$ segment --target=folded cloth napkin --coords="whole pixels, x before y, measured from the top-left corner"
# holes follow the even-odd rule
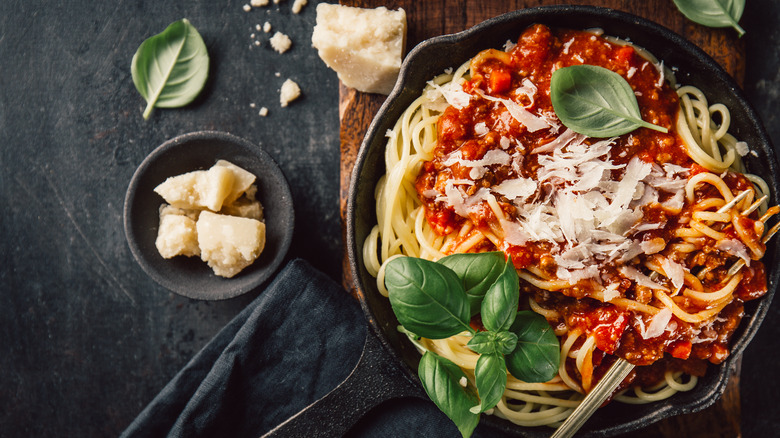
[[[367,324],[358,304],[340,285],[299,258],[290,262],[258,297],[215,336],[161,391],[120,436],[125,437],[259,437],[329,392],[347,377],[358,362],[366,336]],[[452,437],[460,435],[452,422],[428,400],[405,398],[388,401],[375,408],[357,423],[347,435],[351,437]],[[503,436],[481,424],[472,437]]]

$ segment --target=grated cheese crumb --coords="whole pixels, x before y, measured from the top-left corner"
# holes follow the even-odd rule
[[[246,12],[250,12],[252,8],[251,7],[249,4],[244,4],[243,6],[243,10]]]
[[[266,117],[268,114],[268,108],[264,107],[262,107],[259,111],[259,115],[263,117]]]
[[[737,153],[742,157],[746,156],[750,151],[748,146],[747,143],[743,141],[738,141],[735,146]]]
[[[262,26],[260,24],[256,24],[255,28],[257,31],[261,31],[262,30]]]
[[[262,29],[265,33],[269,33],[270,32],[272,27],[270,23],[266,21],[263,26]]]
[[[261,45],[261,41],[257,40],[255,40],[254,43],[255,46],[259,46]]]
[[[269,4],[269,0],[251,0],[250,2],[251,6],[256,7],[261,7],[266,6]]]
[[[291,80],[292,79],[287,79],[283,84],[280,91],[280,99],[281,107],[286,107],[291,102],[299,97],[301,93],[300,89],[297,83]]]
[[[307,0],[295,0],[292,6],[292,12],[295,14],[299,14],[304,6],[307,4]]]
[[[280,32],[276,32],[270,39],[270,43],[274,50],[281,54],[287,51],[291,46],[291,42],[290,38],[286,35]]]

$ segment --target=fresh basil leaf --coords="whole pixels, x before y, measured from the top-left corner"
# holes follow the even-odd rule
[[[493,354],[491,353],[507,354],[511,353],[515,348],[517,344],[517,335],[508,331],[493,332],[489,331],[483,331],[475,334],[467,344],[470,349],[476,353],[481,354]]]
[[[465,331],[475,331],[469,326],[470,318],[468,300],[462,285],[456,274],[447,267],[437,263],[415,257],[400,257],[388,262],[385,271],[385,283],[389,292],[389,297],[392,308],[399,322],[408,330],[420,336],[431,339],[443,339]]]
[[[473,413],[480,413],[492,408],[500,401],[506,388],[507,378],[507,372],[506,363],[503,355],[498,353],[481,355],[477,361],[475,369],[475,382],[480,399],[480,403],[469,410]]]
[[[498,350],[498,346],[496,341],[494,332],[486,331],[482,331],[476,333],[469,341],[466,346],[476,353],[481,354],[485,354],[496,353]]]
[[[508,331],[501,331],[496,333],[495,334],[495,340],[497,352],[505,355],[511,353],[517,347],[518,338],[516,334],[512,332]]]
[[[605,68],[591,65],[576,65],[559,69],[554,72],[551,79],[551,99],[555,113],[564,125],[576,132],[591,137],[601,138],[623,135],[642,127],[664,132],[668,130],[642,120],[636,97],[631,87],[622,76]]]
[[[508,330],[514,321],[517,312],[519,300],[519,277],[510,258],[504,264],[503,271],[494,284],[490,286],[482,302],[481,309],[481,316],[483,325],[489,330],[496,332],[504,330]]]
[[[458,366],[448,359],[440,357],[430,352],[425,352],[418,366],[418,374],[425,390],[429,397],[437,406],[443,412],[453,421],[464,438],[470,437],[479,421],[479,415],[472,413],[469,409],[480,401],[474,393],[460,385],[461,379],[466,377],[464,373]]]
[[[506,355],[506,362],[508,370],[515,378],[527,382],[547,382],[557,374],[560,361],[560,347],[559,342],[552,328],[544,317],[532,311],[519,311],[510,330],[517,335],[518,339],[516,347],[510,354]]]
[[[489,252],[485,253],[474,253],[454,254],[441,258],[438,262],[448,267],[454,271],[462,281],[469,300],[472,316],[479,313],[482,300],[489,287],[493,284],[502,272],[504,267],[505,257],[504,252]]]
[[[136,88],[148,103],[143,113],[144,119],[148,119],[154,107],[167,108],[181,107],[193,101],[201,91],[207,79],[209,66],[209,57],[205,43],[198,32],[186,18],[171,24],[161,33],[149,38],[142,43],[133,57],[131,67],[132,78]]]
[[[674,0],[677,9],[690,20],[708,27],[732,27],[738,32],[739,36],[744,35],[745,30],[737,24],[744,11],[746,0]]]

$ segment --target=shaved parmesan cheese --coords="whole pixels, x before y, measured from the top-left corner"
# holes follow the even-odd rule
[[[432,88],[426,92],[426,97],[431,100],[435,100],[440,96],[444,98],[448,105],[452,106],[458,109],[462,109],[469,105],[471,99],[471,95],[463,90],[461,86],[453,82],[449,82],[443,86],[438,85],[432,81],[428,81],[428,85]]]
[[[505,52],[507,52],[511,51],[517,45],[512,40],[508,40],[504,43],[503,48]]]
[[[525,108],[533,106],[536,93],[537,93],[538,89],[535,84],[528,79],[529,78],[524,78],[522,82],[520,87],[515,90],[516,96],[521,94],[526,96],[531,102]]]
[[[675,289],[675,290],[679,290],[683,285],[684,287],[685,269],[682,265],[665,257],[661,263],[661,266],[664,271],[666,275],[671,281]]]
[[[460,153],[458,152],[451,155],[443,164],[447,166],[451,166],[455,164],[458,164],[464,167],[481,167],[493,165],[508,165],[511,161],[511,156],[503,150],[491,150],[486,153],[482,159],[478,160],[464,160],[460,158]]]
[[[449,205],[453,207],[455,213],[463,217],[467,217],[467,212],[465,208],[464,198],[464,194],[457,188],[453,184],[451,180],[450,180],[445,183],[445,187],[444,192],[445,192],[446,200]]]
[[[673,213],[679,213],[682,209],[684,205],[685,195],[685,190],[680,190],[675,193],[675,195],[664,202],[661,205],[663,208]]]
[[[623,243],[621,248],[616,252],[615,256],[622,252],[622,256],[619,258],[619,262],[626,263],[632,260],[641,254],[643,254],[643,251],[638,241],[628,240]]]
[[[748,251],[746,247],[741,241],[734,239],[724,239],[717,242],[716,248],[719,250],[738,257],[742,259],[749,268],[750,265],[751,260]]]
[[[426,190],[421,193],[423,197],[430,198],[435,198],[437,197],[439,192],[433,189],[429,189],[427,190]]]
[[[690,174],[690,170],[688,168],[670,163],[663,163],[662,166],[668,178],[671,178],[679,174],[686,178]]]
[[[657,82],[655,84],[656,88],[662,88],[662,86],[664,82],[665,71],[663,61],[659,61],[661,62],[658,64],[654,64],[654,65],[659,73],[659,78]]]
[[[517,178],[515,179],[506,180],[496,186],[492,187],[493,191],[502,195],[510,200],[527,198],[534,194],[537,188],[536,182],[530,179],[524,178]]]
[[[613,283],[608,286],[603,292],[604,302],[610,302],[616,298],[620,297],[620,293],[617,288],[619,287],[618,283]]]
[[[571,46],[574,41],[574,38],[570,38],[567,42],[564,43],[562,53],[566,55],[569,53],[570,46]]]
[[[639,285],[647,287],[651,289],[658,290],[668,291],[668,288],[659,284],[655,282],[647,276],[636,269],[632,267],[628,266],[621,266],[619,269],[622,275],[635,282]]]
[[[659,252],[664,249],[666,245],[666,241],[660,237],[655,238],[641,242],[639,245],[645,254],[655,254]]]
[[[565,280],[571,284],[575,284],[582,280],[593,278],[597,276],[600,272],[598,266],[589,266],[582,269],[576,270],[572,270],[558,269],[556,273],[559,278]]]
[[[645,339],[653,339],[663,334],[672,317],[672,313],[670,309],[664,307],[660,312],[653,316],[645,331],[640,331],[640,336]]]
[[[510,245],[514,245],[521,246],[526,244],[530,239],[529,234],[524,231],[522,226],[517,223],[504,220],[500,224],[504,232],[504,241]]]
[[[477,91],[480,96],[485,99],[494,102],[500,103],[504,105],[513,118],[526,127],[529,132],[535,132],[542,129],[549,128],[550,126],[544,119],[533,114],[517,103],[509,99],[505,99],[491,96],[485,94]]]
[[[618,182],[617,190],[610,205],[612,212],[618,211],[626,208],[633,197],[641,180],[645,178],[651,172],[651,165],[634,156],[628,164],[625,172]]]

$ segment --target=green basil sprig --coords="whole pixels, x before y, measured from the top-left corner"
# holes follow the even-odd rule
[[[472,413],[469,408],[479,402],[475,392],[460,385],[460,380],[466,378],[465,374],[454,362],[430,352],[425,352],[422,357],[418,369],[418,375],[428,396],[455,424],[464,438],[471,436],[479,421],[479,415]]]
[[[674,0],[675,5],[680,12],[690,20],[702,25],[710,27],[732,27],[737,31],[739,36],[745,35],[745,30],[738,23],[744,11],[746,0]]]
[[[564,125],[576,132],[591,137],[600,138],[613,137],[629,133],[640,127],[643,127],[666,133],[668,129],[643,121],[635,95],[629,83],[620,75],[605,68],[591,65],[576,65],[559,69],[554,72],[551,79],[551,99],[554,111]]]
[[[503,253],[499,252],[492,252],[488,253],[484,253],[478,257],[474,257],[474,254],[455,254],[442,258],[437,262],[453,270],[462,282],[470,303],[471,315],[479,313],[482,300],[489,288],[503,272],[505,261],[505,257]]]
[[[506,355],[508,371],[516,378],[528,382],[545,382],[551,379],[557,373],[560,357],[560,351],[559,342],[551,327],[544,317],[532,311],[519,311],[510,331],[518,336],[515,349],[510,353]]]
[[[479,355],[475,369],[474,387],[460,385],[465,375],[456,364],[431,352],[426,352],[419,364],[418,373],[426,392],[434,402],[456,425],[464,437],[471,436],[481,413],[494,407],[501,399],[506,387],[507,371],[517,378],[529,382],[546,382],[556,375],[560,357],[559,341],[544,317],[529,311],[518,312],[519,296],[519,280],[513,264],[500,252],[476,254],[459,254],[446,257],[437,262],[408,257],[397,258],[389,262],[385,270],[385,281],[394,313],[403,327],[403,332],[431,339],[443,339],[467,331],[472,337],[467,346]],[[478,331],[469,324],[475,306],[480,310],[482,322],[487,331]]]
[[[150,37],[141,44],[132,59],[131,70],[133,81],[137,90],[147,100],[147,106],[143,113],[144,119],[148,119],[154,107],[167,108],[181,107],[193,101],[201,91],[206,81],[209,67],[209,58],[204,41],[193,25],[186,18],[170,24],[162,33]]]
[[[443,339],[471,329],[469,325],[470,318],[468,301],[461,297],[465,292],[456,274],[444,266],[424,259],[401,258],[389,262],[385,271],[385,282],[392,291],[389,295],[391,305],[400,323],[408,330],[420,336],[432,339]],[[454,289],[457,293],[451,293]]]

